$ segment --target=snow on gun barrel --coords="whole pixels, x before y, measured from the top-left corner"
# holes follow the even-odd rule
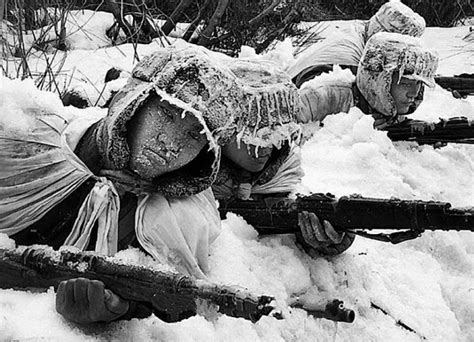
[[[57,287],[62,280],[80,277],[101,280],[107,287],[125,299],[139,302],[149,307],[156,316],[167,322],[175,322],[214,308],[220,313],[233,317],[243,318],[255,322],[265,315],[271,315],[278,319],[284,319],[283,315],[275,306],[275,298],[267,295],[256,295],[241,287],[218,285],[202,279],[197,279],[175,272],[166,272],[131,264],[126,264],[116,259],[100,256],[92,252],[78,252],[72,249],[57,251],[45,246],[32,247],[20,246],[15,249],[0,249],[0,271],[2,275],[0,282],[0,288],[24,289]],[[292,307],[304,309],[314,317],[352,323],[356,314],[351,310],[344,307],[342,302],[336,299],[318,307],[306,308],[296,305]]]

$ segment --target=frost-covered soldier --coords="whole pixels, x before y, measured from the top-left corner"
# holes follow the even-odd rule
[[[118,93],[105,116],[89,116],[82,112],[47,113],[38,109],[22,116],[9,124],[3,121],[0,127],[1,164],[0,183],[0,232],[8,234],[19,244],[46,244],[56,248],[66,245],[110,255],[130,245],[139,247],[162,263],[172,264],[177,270],[204,279],[208,266],[208,247],[220,232],[220,219],[210,185],[215,178],[219,163],[220,151],[211,132],[226,124],[227,116],[206,117],[207,113],[172,95],[177,90],[172,86],[184,83],[188,76],[173,67],[160,69],[160,74],[154,73],[152,57],[138,64],[126,86]],[[60,284],[57,295],[57,310],[68,319],[81,323],[112,320],[121,317],[139,314],[134,306],[105,290],[101,282],[77,279]],[[170,60],[176,52],[160,49],[161,61]]]
[[[217,178],[211,187],[217,199],[239,198],[245,200],[251,200],[257,196],[278,193],[293,192],[303,176],[299,148],[296,141],[299,137],[300,127],[295,124],[295,120],[300,114],[298,89],[292,84],[287,74],[278,69],[271,63],[228,60],[230,72],[238,76],[236,82],[244,85],[242,94],[228,94],[228,101],[232,98],[242,98],[243,100],[235,102],[235,110],[231,113],[233,125],[227,127],[226,139],[221,140],[222,150],[221,163]],[[354,239],[353,235],[337,233],[328,221],[320,222],[315,214],[304,212],[299,215],[301,234],[297,234],[298,242],[312,255],[333,255],[341,253],[351,245]]]
[[[216,127],[211,134],[222,148],[221,166],[212,188],[217,199],[235,196],[248,200],[253,195],[293,191],[296,184],[300,183],[302,174],[299,151],[293,139],[299,134],[300,126],[295,122],[300,110],[298,90],[292,83],[287,74],[283,72],[272,62],[257,61],[244,59],[235,59],[221,54],[213,53],[198,47],[190,47],[172,58],[158,54],[141,64],[146,64],[150,74],[159,75],[161,81],[158,85],[178,99],[205,113],[204,117]],[[328,222],[321,224],[314,214],[302,213],[300,222],[302,229],[301,243],[324,254],[337,254],[348,248],[353,239],[350,235],[337,233]]]
[[[306,50],[287,71],[295,84],[299,87],[305,82],[324,72],[328,72],[333,69],[333,65],[338,65],[343,68],[348,68],[355,74],[366,43],[375,34],[379,32],[388,32],[404,34],[419,38],[424,32],[426,25],[425,20],[418,14],[398,0],[392,0],[382,5],[379,9],[370,19],[365,21],[359,20],[350,22],[347,26],[342,28],[329,36],[322,41],[315,44]]]
[[[227,63],[235,66],[231,71],[217,55],[197,46],[158,51],[138,64],[127,84],[115,97],[106,116],[67,111],[61,113],[36,110],[9,122],[2,120],[0,128],[1,161],[0,186],[0,231],[9,235],[19,244],[46,244],[56,248],[66,245],[109,255],[130,245],[138,246],[161,263],[171,264],[179,271],[204,279],[208,268],[209,246],[220,232],[220,219],[210,184],[214,181],[220,160],[220,144],[226,144],[245,124],[245,118],[237,114],[254,99],[248,98],[247,83],[238,81],[241,69],[235,61],[227,57]],[[141,307],[123,300],[106,289],[101,282],[79,278],[60,283],[56,298],[57,310],[67,319],[80,323],[103,321],[146,314]],[[273,72],[254,63],[254,78]],[[293,121],[285,135],[289,137],[297,126]],[[285,98],[281,102],[294,102]]]
[[[395,33],[380,32],[370,38],[362,56],[355,79],[350,71],[338,69],[331,73],[320,76],[305,83],[300,89],[301,103],[300,122],[321,121],[328,115],[343,112],[348,112],[351,107],[356,106],[364,113],[372,115],[375,120],[374,126],[382,130],[386,125],[399,123],[405,120],[407,115],[413,113],[423,100],[423,85],[434,87],[434,75],[437,69],[438,59],[437,55],[424,47],[418,38]]]

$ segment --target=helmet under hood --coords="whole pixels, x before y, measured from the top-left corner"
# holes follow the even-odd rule
[[[203,126],[201,133],[207,134],[208,146],[201,154],[205,155],[205,163],[201,160],[183,168],[157,177],[150,184],[142,179],[134,180],[139,191],[158,191],[166,195],[177,196],[188,195],[205,189],[213,182],[219,166],[220,152],[219,146],[229,142],[236,135],[245,142],[261,145],[276,144],[289,137],[300,128],[294,119],[299,108],[297,98],[298,92],[287,75],[270,62],[236,59],[192,45],[160,49],[137,64],[128,83],[114,98],[109,108],[109,113],[100,126],[100,147],[109,170],[127,170],[130,159],[130,149],[127,143],[127,125],[140,108],[152,97],[157,97],[184,113],[194,115]],[[192,167],[200,169],[198,173],[192,172],[186,175]]]
[[[363,55],[359,64],[356,79],[357,86],[369,105],[382,115],[393,117],[397,115],[396,107],[391,92],[391,84],[394,73],[398,72],[400,76],[404,76],[421,81],[430,87],[434,87],[434,75],[436,71],[438,63],[438,58],[436,54],[423,47],[419,39],[414,37],[395,33],[379,32],[370,38],[365,47]],[[422,99],[418,99],[414,104],[418,105]]]

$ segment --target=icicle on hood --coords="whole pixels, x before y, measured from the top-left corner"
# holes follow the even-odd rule
[[[107,177],[119,183],[128,190],[138,193],[147,193],[158,192],[166,196],[175,197],[187,196],[198,193],[209,187],[215,179],[219,167],[220,155],[220,150],[211,132],[212,122],[206,121],[201,112],[185,102],[169,94],[170,83],[160,88],[151,76],[146,74],[147,69],[164,67],[166,63],[171,61],[171,55],[168,49],[160,49],[157,53],[144,59],[136,65],[128,82],[114,97],[109,107],[108,115],[99,125],[99,148],[105,160],[105,169],[100,172]],[[169,104],[183,115],[192,115],[197,118],[201,125],[200,129],[196,134],[205,134],[208,144],[195,160],[177,170],[159,176],[150,181],[140,178],[138,174],[131,172],[129,167],[130,157],[130,147],[127,140],[128,123],[151,98],[157,98]],[[156,115],[167,115],[165,110],[157,108]],[[174,80],[170,80],[171,85]]]
[[[369,39],[364,50],[363,55],[359,64],[356,80],[357,85],[361,93],[368,102],[375,110],[384,115],[392,117],[397,115],[395,104],[391,92],[391,83],[393,74],[398,71],[400,75],[422,81],[422,82],[430,87],[434,87],[434,75],[436,71],[438,63],[438,56],[421,45],[421,41],[417,38],[396,33],[380,32]],[[418,99],[417,106],[423,99]]]
[[[222,54],[210,51],[200,46],[186,45],[187,46],[167,49],[169,56],[157,53],[142,62],[140,70],[135,70],[136,77],[145,80],[152,80],[158,89],[162,89],[174,97],[188,104],[201,113],[219,146],[226,144],[236,135],[247,143],[268,146],[289,138],[299,127],[295,121],[296,113],[299,109],[298,102],[298,92],[288,76],[273,63],[268,61],[232,58]]]
[[[237,133],[237,140],[245,143],[263,147],[275,146],[280,149],[283,142],[292,140],[295,133],[300,134],[300,127],[295,120],[300,109],[299,102],[299,92],[287,74],[270,61],[240,60],[236,61],[228,60],[228,66],[235,77],[235,81],[239,90],[233,95],[236,106],[235,111],[230,111],[228,119],[229,127],[222,142],[226,143]]]
[[[194,173],[184,181],[183,169],[157,177],[152,187],[154,191],[158,190],[165,194],[184,195],[190,194],[183,188],[192,181],[195,189],[200,189],[211,184],[218,169],[220,153],[219,145],[227,144],[236,134],[240,140],[260,146],[276,145],[292,137],[293,133],[300,131],[295,121],[296,113],[299,109],[297,98],[298,92],[288,76],[271,62],[236,59],[193,45],[182,46],[160,49],[137,64],[127,85],[114,98],[102,128],[102,149],[109,169],[126,169],[130,159],[130,152],[126,137],[127,129],[126,125],[141,106],[152,96],[157,96],[182,111],[196,116],[201,123],[209,142],[210,164],[206,171],[200,170],[198,181]]]
[[[418,14],[398,0],[393,0],[386,3],[380,7],[376,14],[372,16],[368,22],[366,30],[366,38],[367,40],[375,34],[379,32],[389,32],[405,34],[415,37],[419,37],[423,34],[426,27],[426,23],[423,17]]]

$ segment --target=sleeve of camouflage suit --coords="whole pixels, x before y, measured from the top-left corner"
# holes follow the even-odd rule
[[[304,123],[322,121],[326,116],[343,112],[348,112],[354,103],[352,88],[355,78],[350,70],[341,70],[335,67],[335,71],[328,74],[323,74],[309,81],[305,82],[299,91],[301,104],[301,110],[297,118],[299,122]]]

